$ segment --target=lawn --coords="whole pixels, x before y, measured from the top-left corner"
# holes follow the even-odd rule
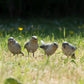
[[[19,19],[21,18],[15,19],[1,19],[0,22],[0,84],[4,84],[5,79],[10,78],[10,77],[15,79],[19,81],[23,84],[84,84],[84,23],[84,19],[82,18],[76,18],[69,17],[71,18],[63,18],[51,19],[37,18]],[[41,45],[41,42],[39,41],[43,40],[46,44],[47,43],[57,42],[59,46],[56,52],[51,56],[47,58],[46,57],[43,50],[39,48],[37,50],[35,53],[35,57],[32,56],[32,52],[28,57],[28,54],[26,50],[24,48],[24,44],[28,41],[30,40],[31,36],[32,36],[35,35],[37,36],[39,45]],[[18,41],[22,48],[22,52],[24,53],[24,56],[20,55],[16,56],[18,55],[13,56],[8,49],[7,45],[8,39],[8,38],[12,36]],[[77,47],[77,49],[75,53],[76,55],[76,59],[68,58],[63,54],[62,49],[62,43],[65,41],[67,41]],[[11,84],[13,84],[12,82]]]

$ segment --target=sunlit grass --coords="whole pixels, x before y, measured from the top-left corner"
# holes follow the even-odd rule
[[[1,43],[0,41],[0,84],[3,84],[4,80],[11,77],[16,79],[23,83],[24,84],[83,84],[84,82],[84,37],[83,39],[84,30],[83,26],[80,26],[83,28],[79,28],[79,24],[80,25],[84,25],[79,23],[82,21],[77,20],[76,22],[71,20],[71,21],[66,20],[68,19],[62,19],[64,20],[59,20],[55,21],[51,20],[51,21],[46,20],[42,21],[43,25],[42,23],[41,25],[41,21],[36,22],[36,21],[31,24],[25,24],[27,23],[25,20],[24,24],[22,20],[21,23],[17,21],[16,25],[15,25],[12,23],[11,22],[9,26],[4,24],[3,25],[1,24],[0,39]],[[36,35],[37,36],[39,45],[41,45],[41,42],[39,41],[43,40],[46,44],[47,42],[51,43],[54,42],[54,41],[58,43],[59,47],[57,51],[51,56],[48,58],[44,55],[44,51],[42,49],[38,48],[39,49],[35,52],[35,56],[33,59],[32,54],[31,52],[28,58],[28,52],[24,49],[24,44],[28,41],[29,41],[32,35]],[[7,47],[7,41],[10,36],[13,36],[20,44],[22,48],[22,50],[25,55],[25,56],[18,55],[13,56],[9,51]],[[65,42],[63,41],[67,41],[71,43],[75,46],[77,47],[76,54],[76,59],[70,59],[72,58],[67,59],[67,57],[63,54],[62,49],[62,42]],[[18,32],[18,27],[22,28],[24,28],[19,31]],[[6,28],[4,30],[4,26],[8,28]]]

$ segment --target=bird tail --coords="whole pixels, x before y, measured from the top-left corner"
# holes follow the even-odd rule
[[[21,56],[24,56],[24,53],[23,52],[19,52],[23,55]]]
[[[26,44],[25,43],[24,48],[26,48]]]
[[[44,48],[44,45],[41,45],[40,48]]]
[[[29,43],[28,41],[24,46],[24,48],[28,48],[27,47]]]
[[[24,44],[24,48],[26,48],[26,46]]]
[[[76,59],[75,54],[74,52],[71,57],[71,58]]]
[[[75,47],[75,49],[76,51],[77,47]]]
[[[41,42],[42,44],[46,44],[45,43],[42,39]]]

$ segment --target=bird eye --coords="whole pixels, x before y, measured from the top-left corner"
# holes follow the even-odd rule
[[[37,40],[35,37],[34,40]]]
[[[67,42],[66,45],[69,45]]]
[[[55,42],[54,45],[56,45]]]
[[[64,47],[65,49],[65,46]]]
[[[54,45],[57,45],[57,43],[54,43]]]
[[[75,50],[74,46],[73,48],[72,46],[72,50]]]

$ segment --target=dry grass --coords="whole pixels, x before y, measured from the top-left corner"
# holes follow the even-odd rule
[[[28,56],[27,51],[23,49],[23,51],[25,54],[25,56],[18,55],[14,56],[9,52],[7,46],[5,47],[7,48],[2,47],[2,44],[0,47],[0,53],[1,57],[0,66],[1,70],[0,68],[0,82],[1,80],[0,84],[3,84],[4,80],[9,77],[13,77],[17,79],[23,83],[24,84],[83,84],[84,80],[84,66],[83,68],[84,62],[83,64],[84,60],[84,54],[83,49],[84,49],[82,45],[84,44],[81,41],[80,44],[81,44],[80,47],[77,43],[78,50],[77,48],[76,54],[76,58],[75,60],[70,58],[68,60],[65,55],[64,56],[61,49],[61,45],[63,41],[63,39],[61,43],[59,38],[59,40],[58,41],[57,39],[59,46],[59,47],[57,51],[53,55],[48,58],[47,59],[45,55],[44,57],[44,53],[43,50],[39,48],[35,53],[35,57],[33,58],[31,53],[29,57]],[[24,45],[24,40],[22,40],[21,41]],[[5,41],[5,45],[7,43],[6,39]],[[78,42],[78,39],[75,41]],[[47,40],[46,42],[48,42]]]

